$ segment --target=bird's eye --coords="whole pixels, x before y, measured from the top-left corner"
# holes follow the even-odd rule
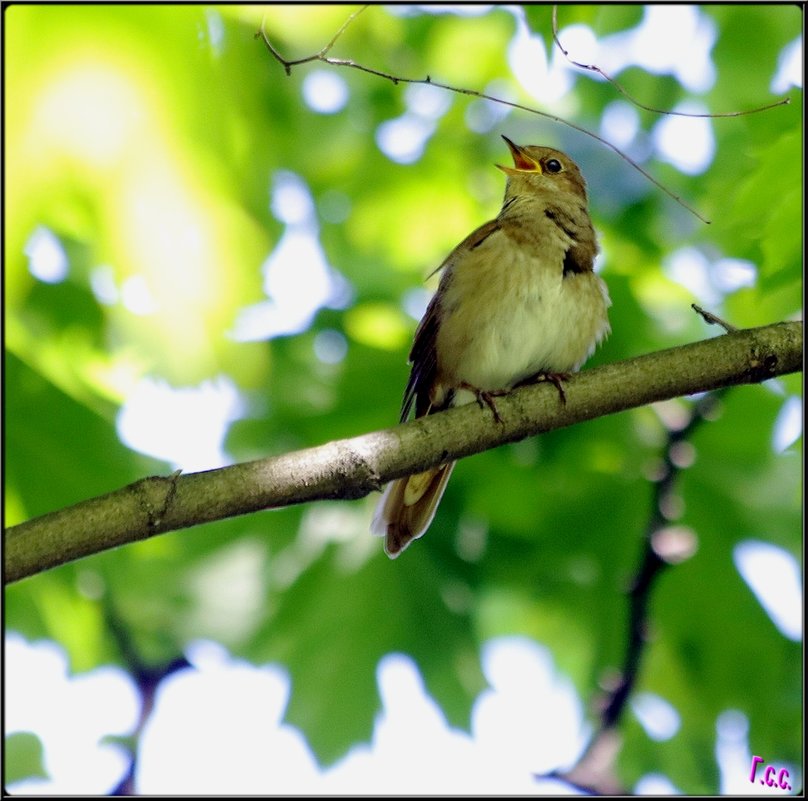
[[[549,159],[545,164],[545,168],[547,172],[552,173],[558,173],[562,170],[562,166],[560,162],[556,159]]]

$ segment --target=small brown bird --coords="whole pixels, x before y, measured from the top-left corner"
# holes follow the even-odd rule
[[[439,286],[417,329],[409,358],[412,366],[403,401],[401,420],[406,421],[414,404],[416,418],[475,400],[486,402],[500,420],[493,397],[532,381],[550,380],[557,386],[562,402],[565,398],[561,381],[582,365],[610,330],[606,311],[611,304],[605,283],[592,271],[598,245],[588,211],[585,182],[576,163],[561,151],[541,146],[518,146],[503,136],[511,151],[514,167],[497,165],[507,176],[504,203],[497,218],[484,224],[460,243],[437,269],[443,271]],[[389,483],[378,505],[371,530],[385,539],[385,550],[392,559],[428,530],[455,463],[449,463]]]

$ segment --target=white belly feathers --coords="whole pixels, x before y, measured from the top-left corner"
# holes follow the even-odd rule
[[[438,336],[438,353],[452,353],[450,364],[439,364],[440,381],[446,389],[465,382],[481,390],[509,389],[522,380],[539,372],[563,373],[577,370],[609,330],[606,311],[610,303],[605,283],[591,271],[562,275],[558,250],[541,259],[532,250],[512,249],[508,251],[510,264],[493,264],[481,253],[475,270],[464,269],[463,275],[456,275],[444,298],[444,312]]]

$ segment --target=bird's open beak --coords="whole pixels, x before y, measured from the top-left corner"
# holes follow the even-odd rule
[[[510,140],[506,136],[502,135],[502,137],[509,147],[514,163],[514,167],[509,167],[497,164],[497,167],[507,174],[517,174],[527,172],[535,172],[542,173],[541,165],[536,161],[526,154],[525,150]]]

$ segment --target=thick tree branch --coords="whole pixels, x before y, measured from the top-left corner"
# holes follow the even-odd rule
[[[5,531],[4,581],[11,582],[88,555],[165,532],[251,512],[317,500],[361,498],[392,479],[523,438],[664,399],[745,383],[754,383],[802,369],[802,322],[789,322],[741,331],[577,373],[565,384],[567,403],[562,406],[555,388],[546,384],[526,387],[497,400],[502,423],[495,422],[490,411],[473,404],[416,420],[396,427],[279,456],[193,474],[146,478],[116,491],[11,527]]]

